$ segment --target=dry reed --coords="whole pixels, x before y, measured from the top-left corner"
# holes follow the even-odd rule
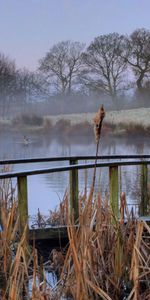
[[[112,223],[112,212],[110,208],[108,199],[102,200],[100,194],[93,195],[96,173],[96,167],[95,167],[92,184],[89,196],[85,190],[84,197],[79,196],[79,206],[80,210],[79,219],[79,225],[77,228],[71,221],[65,204],[61,203],[60,209],[59,213],[64,214],[63,221],[67,219],[68,238],[69,236],[69,246],[64,260],[62,254],[54,249],[51,254],[52,260],[51,264],[61,272],[60,279],[55,287],[48,286],[46,280],[43,265],[38,266],[38,255],[36,249],[30,249],[26,239],[26,229],[18,242],[18,220],[16,212],[17,208],[15,200],[8,206],[9,193],[2,193],[4,202],[6,197],[7,204],[1,205],[1,224],[3,229],[0,233],[0,249],[1,283],[0,290],[2,299],[20,300],[24,298],[34,300],[58,300],[63,299],[86,300],[100,299],[111,300],[141,300],[150,300],[150,228],[148,224],[137,220],[127,209],[125,194],[121,195],[121,205],[120,210],[121,218]],[[102,106],[94,118],[97,147],[96,150],[96,165],[102,124],[105,113]],[[28,288],[29,272],[32,264],[32,285],[30,294]],[[7,191],[10,189],[5,187]]]
[[[150,231],[149,227],[145,222],[141,222],[129,215],[126,224],[121,220],[112,225],[112,213],[107,201],[103,205],[100,195],[97,196],[91,208],[91,217],[86,218],[87,209],[84,208],[80,214],[80,225],[77,231],[72,223],[68,226],[69,246],[61,276],[61,283],[59,287],[59,293],[60,300],[62,295],[71,295],[73,299],[79,300],[94,299],[107,299],[111,300],[126,299],[137,299],[148,300],[150,296],[150,252],[149,235]],[[125,220],[125,214],[121,217]],[[62,287],[62,282],[65,285]],[[87,198],[87,205],[89,203]]]
[[[96,176],[96,167],[97,159],[99,148],[99,144],[101,135],[101,131],[104,117],[105,117],[105,113],[103,105],[98,109],[98,111],[95,115],[93,119],[94,123],[94,129],[96,144],[96,152],[95,165],[94,169],[92,182],[88,199],[88,205],[85,207],[87,208],[86,215],[86,220],[91,213],[91,208],[92,202],[94,191]]]

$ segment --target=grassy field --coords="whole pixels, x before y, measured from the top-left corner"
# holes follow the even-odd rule
[[[34,114],[26,114],[18,116],[12,120],[0,119],[0,129],[3,130],[3,128],[17,130],[23,129],[26,132],[30,132],[47,131],[51,133],[57,133],[62,132],[68,134],[74,134],[79,131],[82,135],[82,131],[86,132],[92,129],[93,125],[93,121],[94,113],[81,113],[79,114],[63,114],[52,116],[54,115],[48,115],[41,117]],[[149,135],[150,123],[150,108],[138,108],[140,109],[135,109],[115,111],[106,111],[106,115],[104,121],[104,133],[106,128],[108,133],[117,134],[141,134],[145,133]]]
[[[118,125],[122,124],[126,125],[131,124],[140,125],[146,128],[150,126],[150,108],[141,108],[137,109],[126,110],[116,111],[106,111],[105,122],[114,125]],[[62,120],[67,121],[65,120],[70,121],[71,125],[74,125],[79,124],[85,122],[92,124],[93,122],[94,113],[84,113],[80,114],[66,114],[54,116],[45,116],[44,119],[50,119],[52,123],[53,127],[58,121]]]

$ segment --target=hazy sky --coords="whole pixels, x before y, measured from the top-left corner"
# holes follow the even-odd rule
[[[63,40],[69,40],[84,42],[88,44],[97,36],[101,34],[106,34],[111,32],[130,33],[137,28],[144,27],[150,30],[150,0],[0,0],[0,51],[15,59],[17,67],[21,67],[25,66],[31,70],[36,68],[39,60],[53,44]]]

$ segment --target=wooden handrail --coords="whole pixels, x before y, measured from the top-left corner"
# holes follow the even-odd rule
[[[75,170],[80,169],[86,169],[93,168],[95,167],[95,163],[83,163],[85,164],[71,165],[64,166],[58,167],[44,168],[32,170],[9,172],[4,172],[0,173],[0,179],[11,178],[17,177],[20,176],[27,176],[43,174],[49,173],[53,173],[67,171]],[[150,160],[137,160],[133,161],[122,161],[104,162],[98,162],[96,163],[96,167],[102,167],[121,166],[126,166],[137,165],[150,164]]]
[[[95,155],[90,155],[86,156],[75,156],[57,157],[43,157],[35,158],[17,159],[10,159],[0,160],[0,165],[15,164],[33,163],[46,162],[54,162],[76,160],[95,160]],[[132,154],[134,155],[109,155],[97,156],[97,159],[103,160],[128,159],[150,159],[150,155],[136,155]]]
[[[40,162],[44,162],[68,160],[70,163],[70,165],[64,166],[58,166],[47,168],[43,168],[23,171],[5,172],[0,172],[0,179],[12,178],[17,177],[18,195],[18,206],[20,218],[20,230],[22,231],[28,219],[27,179],[28,176],[35,175],[68,171],[70,172],[70,212],[71,218],[73,214],[73,217],[75,221],[78,219],[78,170],[83,169],[87,169],[96,167],[98,168],[109,167],[110,198],[110,204],[112,208],[114,214],[117,219],[119,212],[118,185],[118,166],[130,166],[141,165],[141,175],[142,173],[141,182],[141,203],[140,210],[144,216],[147,212],[148,203],[147,190],[147,167],[150,163],[150,155],[136,155],[120,156],[114,155],[116,156],[98,156],[98,159],[103,159],[105,160],[109,158],[111,160],[108,162],[104,161],[95,163],[86,163],[78,164],[78,160],[90,160],[95,159],[95,156],[77,156],[62,158],[62,157],[35,159],[8,160],[3,161],[3,164],[11,163],[12,164]],[[124,158],[128,159],[130,160],[118,160]]]

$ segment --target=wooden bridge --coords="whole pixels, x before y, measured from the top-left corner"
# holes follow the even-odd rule
[[[110,198],[110,204],[112,208],[114,214],[118,217],[119,213],[119,185],[118,168],[124,166],[134,166],[141,165],[141,191],[140,214],[141,218],[143,218],[147,221],[150,221],[150,216],[148,216],[148,207],[149,203],[148,194],[148,166],[150,163],[150,155],[113,155],[111,156],[97,156],[97,158],[94,156],[80,156],[58,157],[44,158],[5,160],[0,161],[0,165],[28,164],[30,163],[55,162],[65,161],[68,162],[68,165],[47,168],[43,168],[31,170],[14,172],[5,172],[0,173],[0,179],[13,178],[17,178],[18,198],[18,207],[20,218],[20,232],[22,232],[24,228],[26,223],[28,223],[28,193],[27,180],[28,176],[32,176],[40,174],[44,174],[68,171],[70,174],[70,214],[74,214],[75,221],[78,219],[78,170],[85,169],[94,168],[96,165],[96,168],[102,168],[106,167],[109,168],[109,176]],[[36,239],[56,239],[60,237],[66,237],[66,227],[56,227],[58,228],[30,229],[29,230],[29,239],[35,238]],[[82,161],[92,161],[94,162],[79,163]]]

